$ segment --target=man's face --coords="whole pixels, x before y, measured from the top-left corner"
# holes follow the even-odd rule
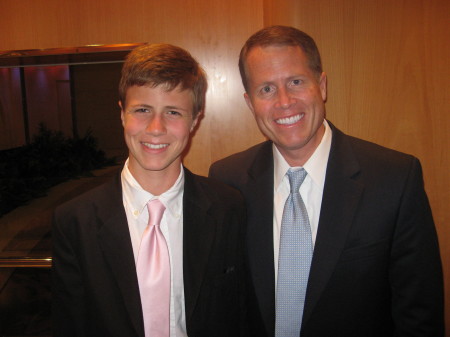
[[[137,180],[143,179],[153,172],[167,173],[172,178],[176,177],[180,172],[181,155],[189,140],[190,134],[197,122],[197,118],[193,120],[193,96],[189,90],[180,91],[179,87],[167,92],[163,86],[152,87],[144,86],[132,86],[127,90],[126,99],[126,107],[119,103],[122,109],[121,114],[122,123],[124,128],[125,140],[129,150],[129,170]]]
[[[244,94],[245,99],[255,118],[260,129],[265,136],[272,140],[288,163],[292,166],[301,166],[307,161],[319,144],[324,132],[323,121],[325,117],[326,83],[326,76],[324,72],[319,76],[309,68],[307,58],[299,46],[268,46],[252,48],[246,58],[246,71],[248,82],[248,92]]]

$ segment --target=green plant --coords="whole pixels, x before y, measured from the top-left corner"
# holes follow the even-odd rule
[[[90,175],[92,170],[116,164],[115,158],[106,158],[105,153],[98,149],[97,142],[90,130],[81,138],[67,138],[60,132],[49,130],[41,123],[38,133],[29,145],[0,152],[0,217],[15,208],[26,203],[35,198],[46,195],[49,188],[70,179]]]

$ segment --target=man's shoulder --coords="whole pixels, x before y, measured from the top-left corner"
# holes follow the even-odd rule
[[[271,147],[272,142],[268,141],[266,141],[255,145],[240,152],[235,153],[231,155],[219,160],[212,165],[216,164],[221,165],[229,163],[242,162],[248,162],[253,160],[261,151],[266,150]]]
[[[410,165],[412,161],[419,161],[415,156],[369,141],[351,136],[347,136],[360,162],[364,162],[368,165],[373,165],[375,164],[392,166],[396,164],[400,166],[406,165]]]
[[[392,166],[397,165],[401,166],[406,165],[410,165],[414,160],[414,162],[419,160],[412,155],[363,139],[345,134],[333,126],[334,147],[332,144],[332,148],[337,155],[341,154],[341,150],[347,148],[348,144],[361,165],[367,164],[367,166],[383,166],[387,165]]]
[[[203,195],[208,197],[211,200],[215,200],[219,202],[223,202],[227,200],[231,200],[240,201],[242,197],[239,191],[234,188],[218,180],[208,177],[198,175],[191,172],[187,170],[186,178],[187,178],[186,182],[190,182],[190,186],[195,186],[196,192]],[[187,190],[191,191],[192,187]],[[186,193],[186,186],[185,191]]]
[[[254,164],[258,157],[263,157],[267,158],[267,155],[271,155],[272,147],[272,142],[269,141],[265,141],[240,152],[231,155],[215,162],[211,166],[209,175],[213,177],[219,175],[223,175],[220,173],[225,173],[232,174],[234,171],[237,175],[247,170]]]

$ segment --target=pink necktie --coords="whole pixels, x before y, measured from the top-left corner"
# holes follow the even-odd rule
[[[141,300],[144,320],[145,334],[146,337],[170,337],[170,262],[167,244],[160,228],[160,222],[166,207],[157,199],[154,199],[147,204],[149,215],[149,223],[145,230],[141,241],[137,263],[137,271]]]

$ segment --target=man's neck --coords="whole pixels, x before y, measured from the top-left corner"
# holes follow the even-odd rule
[[[305,144],[300,148],[296,149],[284,149],[280,147],[275,144],[280,153],[289,165],[291,167],[302,167],[309,159],[314,153],[317,148],[321,142],[322,139],[325,132],[325,125],[322,124],[318,130],[316,136],[309,140],[309,142]]]

